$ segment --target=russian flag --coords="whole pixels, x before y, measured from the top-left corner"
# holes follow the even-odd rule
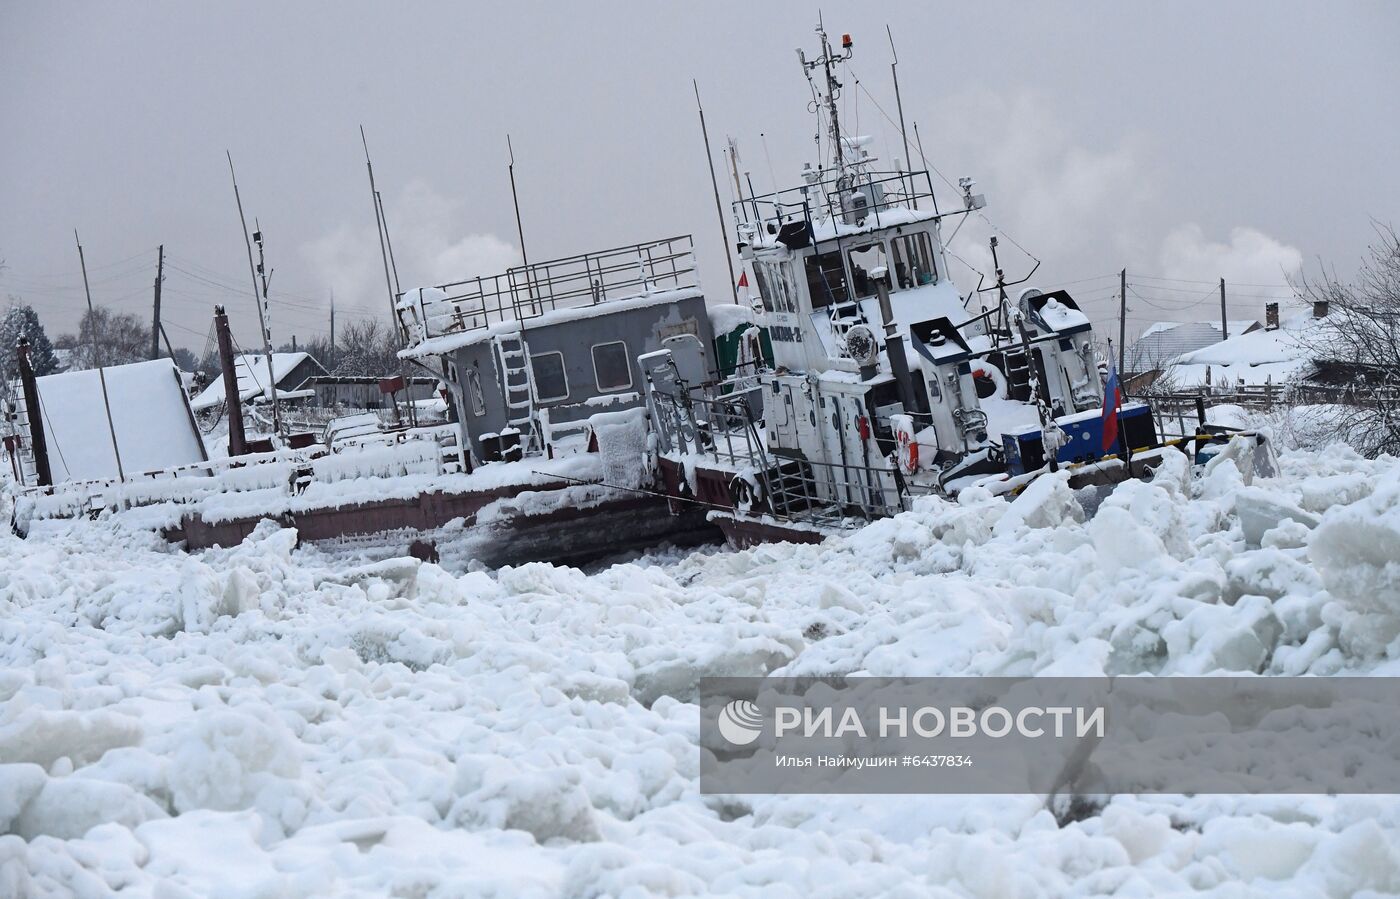
[[[1115,365],[1111,361],[1108,376],[1105,386],[1102,414],[1103,429],[1102,450],[1107,453],[1118,440],[1118,414],[1121,404],[1121,392],[1119,378]]]

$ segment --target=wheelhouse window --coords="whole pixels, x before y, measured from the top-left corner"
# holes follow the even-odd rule
[[[772,263],[754,262],[754,271],[765,310],[769,312],[788,313],[797,311],[797,300],[788,273],[788,267],[782,263]]]
[[[806,257],[805,265],[810,297],[814,309],[826,307],[827,305],[844,303],[850,298],[841,251],[837,249],[826,253],[816,254]]]
[[[848,256],[850,265],[852,293],[857,299],[875,295],[875,280],[870,274],[874,269],[887,266],[885,248],[882,242],[873,242],[850,250]]]
[[[753,266],[756,282],[764,309],[768,312],[778,311],[775,305],[775,290],[770,278],[767,264],[755,262]]]
[[[892,244],[893,252],[895,281],[900,290],[933,283],[937,280],[938,276],[927,232],[917,232],[894,239]]]
[[[624,389],[632,386],[632,377],[626,344],[622,341],[616,341],[592,346],[592,356],[596,385],[599,390],[605,392]]]
[[[566,399],[569,393],[562,352],[548,352],[530,355],[537,399],[543,402]]]

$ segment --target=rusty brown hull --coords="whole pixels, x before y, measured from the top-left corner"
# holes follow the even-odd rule
[[[713,522],[724,534],[728,542],[736,548],[743,549],[766,543],[783,542],[809,544],[820,544],[827,535],[819,531],[803,528],[788,526],[776,521],[763,521],[719,513],[711,516]]]
[[[197,516],[186,516],[179,527],[167,532],[168,539],[184,542],[188,551],[240,544],[265,518],[298,530],[299,542],[325,544],[350,541],[372,543],[382,551],[438,558],[459,568],[473,561],[490,566],[529,562],[580,563],[617,553],[668,543],[684,546],[723,540],[722,531],[705,518],[704,510],[686,505],[673,510],[665,497],[625,493],[583,505],[571,504],[565,492],[571,485],[560,482],[459,493],[430,492],[416,497],[313,509],[277,515],[256,515],[210,523]],[[489,504],[527,492],[558,495],[560,502],[538,504],[539,512],[515,512],[478,524],[477,515]]]

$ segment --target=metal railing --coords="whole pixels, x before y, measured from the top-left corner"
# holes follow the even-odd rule
[[[122,509],[167,502],[179,504],[192,503],[214,494],[237,493],[274,488],[284,492],[301,492],[309,483],[341,481],[357,477],[393,477],[411,474],[447,474],[461,472],[456,426],[444,425],[377,433],[345,441],[332,452],[320,443],[301,449],[277,449],[267,452],[213,458],[157,470],[129,473],[122,479],[112,477],[65,481],[49,486],[22,486],[15,494],[37,505],[33,518],[69,517],[105,509]],[[378,450],[388,454],[359,472],[354,463],[361,452]],[[293,472],[300,475],[300,485],[288,478]],[[370,469],[386,467],[398,469],[388,473]]]
[[[895,515],[907,509],[894,469],[792,458],[779,460],[777,469],[768,475],[769,505],[776,515],[797,519],[836,521],[845,518],[859,518],[867,521]]]
[[[502,321],[527,321],[560,309],[583,307],[658,292],[699,286],[691,235],[682,235],[512,268],[506,272],[402,293],[395,302],[400,324],[414,345],[432,337],[487,328]]]
[[[653,390],[658,430],[664,449],[686,455],[691,454],[707,456],[736,469],[736,477],[752,476],[763,494],[755,498],[775,516],[797,520],[834,522],[851,516],[867,520],[894,515],[907,508],[899,479],[893,468],[847,463],[836,463],[769,454],[744,391],[719,396],[677,395]]]
[[[751,407],[744,391],[715,397],[689,395],[679,396],[661,391],[652,391],[657,413],[657,424],[664,449],[684,454],[709,455],[717,460],[739,468],[750,467],[759,472],[766,471],[769,464]]]
[[[739,238],[745,240],[744,226],[758,227],[759,233],[771,237],[785,224],[807,220],[840,219],[853,211],[845,205],[853,193],[864,194],[867,203],[862,210],[865,216],[873,217],[878,227],[882,212],[894,209],[911,209],[918,200],[927,200],[933,213],[937,212],[930,176],[926,170],[906,172],[870,172],[854,184],[844,185],[835,177],[792,188],[734,201],[733,205],[740,223]]]

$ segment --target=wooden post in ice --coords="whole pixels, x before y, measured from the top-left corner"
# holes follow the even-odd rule
[[[158,359],[160,355],[159,343],[162,331],[161,326],[161,293],[163,277],[163,244],[158,248],[158,266],[156,278],[154,284],[153,309],[153,320],[150,359]]]
[[[34,459],[36,475],[39,486],[51,486],[53,482],[48,455],[35,373],[30,360],[30,345],[27,336],[21,336],[18,341],[18,364],[30,437],[30,444]]]
[[[215,328],[224,387],[226,412],[229,424],[229,440],[228,451],[230,456],[244,455],[248,452],[241,409],[241,400],[238,388],[238,381],[227,316],[223,306],[215,306]]]

